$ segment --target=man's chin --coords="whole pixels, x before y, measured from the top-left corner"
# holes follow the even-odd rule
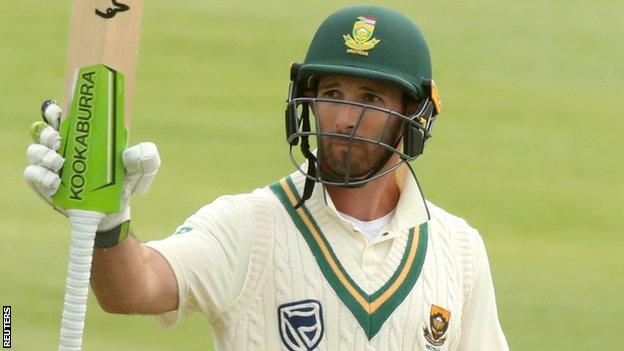
[[[332,167],[324,164],[321,168],[322,179],[327,181],[340,182],[344,182],[346,179],[348,173],[345,167]],[[357,172],[353,173],[353,172],[349,174],[349,181],[357,181],[365,179],[370,172],[370,171],[366,172]]]

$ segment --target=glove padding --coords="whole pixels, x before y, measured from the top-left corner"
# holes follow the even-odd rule
[[[45,122],[36,122],[31,128],[31,133],[35,142],[27,148],[27,156],[29,164],[24,171],[24,178],[31,186],[45,201],[52,204],[51,198],[59,188],[61,181],[58,173],[65,160],[58,152],[61,140],[58,130],[60,123],[61,110],[54,100],[48,100],[42,104],[42,116]],[[142,195],[147,192],[161,164],[156,144],[149,142],[144,142],[128,148],[123,151],[122,156],[125,171],[123,191],[119,212],[108,214],[99,224],[98,231],[105,231],[113,228],[130,219],[130,211],[129,202],[132,194]],[[67,215],[66,209],[53,205],[55,209]]]

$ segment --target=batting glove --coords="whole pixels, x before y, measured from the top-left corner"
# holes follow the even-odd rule
[[[27,149],[27,156],[29,164],[24,171],[25,180],[42,198],[60,212],[67,215],[66,210],[53,204],[51,199],[60,186],[61,180],[59,173],[65,160],[58,152],[61,142],[59,131],[61,108],[54,100],[47,100],[42,104],[41,113],[45,122],[36,122],[31,127],[31,134],[35,143],[30,145]],[[156,175],[161,163],[156,144],[149,142],[144,142],[128,148],[123,151],[122,156],[125,171],[123,192],[119,212],[106,215],[99,225],[96,237],[96,246],[106,248],[114,245],[126,237],[130,218],[130,198],[132,194],[141,195],[146,193]]]

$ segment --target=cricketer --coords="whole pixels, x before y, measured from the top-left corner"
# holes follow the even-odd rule
[[[107,215],[97,230],[90,283],[101,307],[110,313],[155,315],[158,323],[168,329],[193,312],[205,314],[212,325],[217,350],[451,350],[491,351],[509,350],[500,324],[487,254],[480,234],[462,219],[425,200],[409,162],[421,155],[442,104],[433,78],[428,46],[422,33],[409,18],[393,10],[371,6],[347,7],[330,15],[317,29],[302,64],[292,64],[285,120],[286,138],[295,172],[252,193],[222,196],[190,216],[168,238],[141,244],[130,232],[130,194],[147,189],[160,162],[156,146],[147,142],[127,149],[122,156],[126,170],[123,211]],[[57,153],[59,105],[47,103],[42,114],[50,126],[40,133],[38,142],[29,148],[30,165],[24,173],[27,180],[44,198],[51,198],[60,184],[58,170],[65,160]]]

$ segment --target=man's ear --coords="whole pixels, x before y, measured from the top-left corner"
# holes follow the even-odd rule
[[[304,85],[304,96],[308,98],[314,98],[318,96],[318,87],[319,77],[313,75],[308,77]]]

